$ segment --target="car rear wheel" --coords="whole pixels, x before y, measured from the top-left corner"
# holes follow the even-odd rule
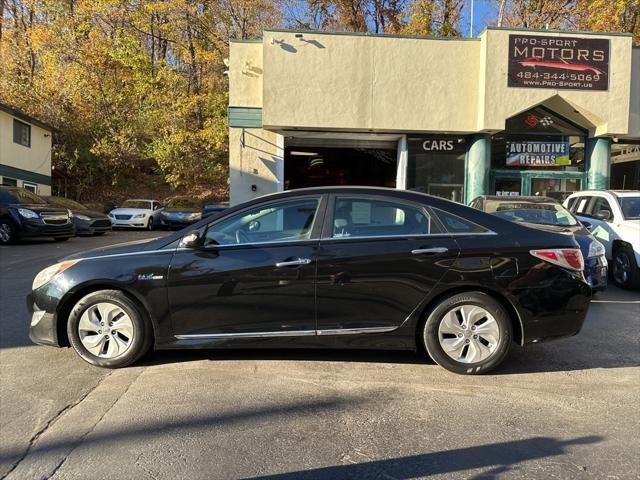
[[[134,363],[150,348],[152,339],[152,329],[144,314],[137,305],[122,292],[115,290],[101,290],[89,294],[81,299],[73,308],[69,316],[67,327],[67,332],[70,343],[79,356],[89,363],[100,367],[113,368],[123,367]]]
[[[613,261],[611,267],[611,274],[613,282],[619,287],[625,289],[632,288],[640,283],[640,269],[638,265],[636,265],[635,256],[633,250],[626,246],[620,246],[613,252]]]
[[[16,242],[16,233],[15,228],[12,222],[8,220],[0,220],[0,244],[6,244],[4,245],[12,244]]]
[[[461,374],[480,374],[488,372],[499,365],[507,355],[512,342],[512,329],[508,314],[504,308],[497,300],[482,292],[466,292],[453,295],[443,300],[431,310],[424,324],[422,338],[427,352],[436,363],[450,371]]]

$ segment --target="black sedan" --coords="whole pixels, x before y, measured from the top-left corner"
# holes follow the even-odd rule
[[[21,239],[32,238],[52,237],[57,241],[65,241],[74,235],[70,212],[65,208],[57,207],[49,204],[39,196],[23,188],[8,186],[0,186],[0,244],[12,244]]]
[[[160,214],[160,219],[161,225],[167,228],[183,228],[196,222],[202,219],[202,202],[196,199],[183,197],[170,200],[163,209]]]
[[[67,198],[54,196],[43,197],[48,203],[68,209],[72,212],[75,231],[76,235],[101,235],[112,230],[111,223],[107,214],[92,210],[78,202]]]
[[[513,342],[521,345],[579,333],[588,310],[592,290],[584,278],[582,253],[572,236],[534,229],[455,203],[416,192],[365,187],[328,187],[294,190],[262,197],[228,209],[221,216],[203,220],[190,228],[150,242],[119,246],[70,256],[38,273],[27,301],[32,313],[30,336],[35,343],[59,346],[71,345],[84,360],[98,366],[114,368],[132,364],[150,348],[317,347],[404,350],[425,350],[437,363],[456,373],[481,374],[497,366],[506,356]]]
[[[594,291],[604,291],[607,286],[608,265],[605,255],[605,248],[589,231],[586,227],[558,202],[551,198],[539,196],[480,196],[473,200],[470,205],[483,211],[513,221],[522,223],[532,227],[574,236],[580,247],[585,263],[585,276]]]

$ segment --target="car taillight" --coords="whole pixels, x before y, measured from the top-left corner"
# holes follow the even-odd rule
[[[530,253],[534,256],[548,262],[559,266],[565,268],[578,271],[582,271],[584,268],[584,260],[581,251],[578,249],[545,249],[543,250],[531,250]]]

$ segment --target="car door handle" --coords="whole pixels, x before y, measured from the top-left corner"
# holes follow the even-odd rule
[[[415,249],[410,252],[415,255],[428,255],[446,253],[448,250],[448,248],[442,247],[433,247],[435,248],[431,248]]]
[[[286,261],[278,262],[274,265],[279,268],[284,267],[292,266],[307,265],[311,263],[311,260],[306,258],[297,258],[297,259]]]

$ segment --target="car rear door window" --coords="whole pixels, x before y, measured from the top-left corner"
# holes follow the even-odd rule
[[[291,241],[306,240],[311,238],[311,233],[316,220],[320,197],[306,197],[301,199],[287,200],[248,209],[210,226],[205,235],[205,245],[233,245],[257,243]]]
[[[423,207],[408,203],[363,197],[346,197],[337,196],[335,203],[331,234],[332,238],[346,238],[424,235],[442,232]]]

